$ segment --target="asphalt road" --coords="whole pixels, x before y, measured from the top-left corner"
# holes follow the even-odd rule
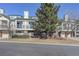
[[[55,45],[49,45],[39,44],[35,44],[21,43],[6,43],[0,42],[0,56],[79,56],[79,46],[69,46]]]

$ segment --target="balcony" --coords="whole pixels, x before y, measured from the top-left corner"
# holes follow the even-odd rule
[[[9,28],[9,26],[5,25],[0,25],[0,30],[8,30]]]
[[[16,30],[34,30],[32,26],[27,25],[23,25],[19,27],[16,27]]]

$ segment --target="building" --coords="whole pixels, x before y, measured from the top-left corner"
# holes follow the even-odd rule
[[[16,15],[6,16],[3,9],[0,9],[0,36],[1,40],[3,38],[9,38],[13,35],[27,35],[32,36],[33,31],[34,31],[33,27],[34,19],[36,18],[31,18],[33,17],[29,18],[29,12],[28,11],[24,11],[24,16]]]
[[[70,17],[67,15],[65,15],[64,19],[58,29],[59,33],[60,31],[60,36],[63,37],[70,37],[68,38],[73,37],[79,37],[79,23],[76,23],[76,20],[72,20],[68,18]]]
[[[38,20],[37,17],[29,17],[29,12],[26,10],[24,11],[24,15],[23,16],[17,15],[11,15],[9,16],[5,15],[4,9],[0,9],[0,37],[1,39],[4,38],[2,39],[6,38],[10,38],[15,35],[24,35],[33,36],[34,31],[33,26],[33,25],[36,19],[37,20]],[[65,15],[64,19],[61,24],[59,27],[58,25],[57,32],[61,34],[59,35],[62,37],[79,37],[79,23],[75,23],[77,22],[74,20],[70,20],[68,15]]]
[[[10,21],[9,17],[5,16],[4,14],[4,10],[2,9],[0,9],[0,38],[9,38],[9,19]]]

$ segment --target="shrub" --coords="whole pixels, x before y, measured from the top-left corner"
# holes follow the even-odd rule
[[[29,38],[29,35],[13,35],[12,38]]]

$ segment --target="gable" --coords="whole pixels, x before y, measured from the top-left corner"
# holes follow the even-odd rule
[[[0,20],[7,20],[8,21],[9,20],[6,16],[0,15]]]

